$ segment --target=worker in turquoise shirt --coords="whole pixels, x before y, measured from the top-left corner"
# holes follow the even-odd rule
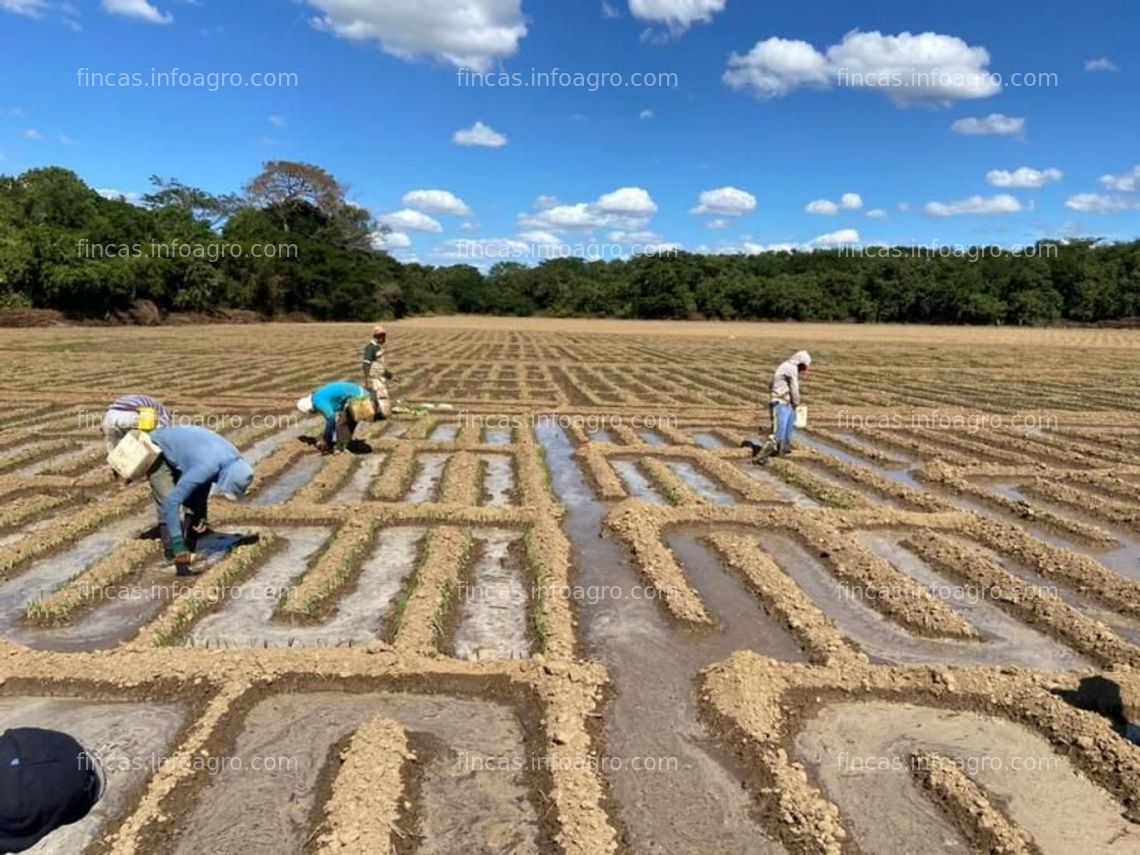
[[[304,413],[317,412],[325,418],[325,425],[321,441],[318,445],[323,454],[332,451],[339,420],[347,427],[347,432],[349,439],[354,430],[357,422],[364,419],[353,416],[349,405],[355,401],[367,402],[368,406],[362,406],[359,413],[366,419],[376,419],[377,408],[370,392],[357,384],[345,381],[327,384],[297,402],[297,408]]]
[[[168,558],[173,558],[178,576],[193,575],[194,550],[198,536],[208,531],[207,515],[210,492],[214,485],[223,497],[235,501],[246,493],[253,480],[253,469],[229,441],[209,429],[193,426],[159,428],[149,435],[163,453],[148,474],[158,516],[160,532]],[[182,518],[182,508],[187,510],[186,518]]]

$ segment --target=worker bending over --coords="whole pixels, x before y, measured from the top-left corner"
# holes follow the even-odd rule
[[[168,427],[174,424],[174,415],[164,404],[155,398],[142,394],[128,394],[118,398],[111,404],[102,421],[101,428],[109,453],[131,430],[140,429],[146,431],[151,431],[159,427]]]
[[[375,396],[380,418],[387,419],[391,414],[392,408],[388,386],[388,381],[393,380],[394,376],[387,368],[385,356],[386,338],[386,330],[381,326],[376,326],[369,341],[364,348],[363,357],[363,367],[366,384]]]
[[[208,532],[208,502],[212,486],[226,499],[236,501],[248,491],[253,479],[253,469],[229,441],[209,429],[192,426],[160,428],[150,435],[162,453],[147,475],[153,495],[166,558],[173,558],[178,576],[193,575],[194,552],[199,537]]]
[[[810,353],[801,350],[777,367],[769,388],[769,407],[771,430],[767,439],[762,445],[749,440],[742,441],[741,446],[750,448],[753,453],[753,462],[762,465],[773,455],[782,456],[790,453],[795,426],[795,410],[802,404],[800,379],[808,374],[812,361]]]
[[[324,431],[317,447],[322,454],[332,453],[334,447],[344,447],[350,440],[358,422],[382,419],[375,397],[368,390],[354,383],[344,381],[327,384],[297,402],[297,408],[304,413],[320,413],[325,419]]]

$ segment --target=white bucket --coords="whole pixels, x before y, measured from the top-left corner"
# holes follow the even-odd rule
[[[801,405],[795,408],[795,428],[806,428],[808,421],[808,411],[806,405]]]
[[[161,455],[161,450],[148,434],[137,430],[132,430],[118,443],[108,456],[108,462],[112,469],[123,479],[133,481],[145,475]]]

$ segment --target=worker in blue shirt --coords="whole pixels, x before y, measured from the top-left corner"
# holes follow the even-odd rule
[[[369,391],[354,383],[344,381],[327,384],[297,401],[297,408],[304,413],[318,413],[324,417],[325,425],[318,448],[323,454],[331,453],[335,444],[345,444],[350,440],[357,422],[376,419],[379,411],[374,397]]]
[[[198,537],[208,531],[207,515],[210,492],[213,487],[225,498],[235,501],[246,493],[253,480],[253,469],[229,441],[209,429],[195,426],[159,428],[149,435],[163,453],[147,475],[154,498],[160,532],[167,557],[173,558],[178,576],[193,575],[194,550]],[[181,512],[184,507],[187,513],[184,520]]]

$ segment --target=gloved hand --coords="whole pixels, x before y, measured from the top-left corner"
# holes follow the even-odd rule
[[[393,381],[396,379],[394,374],[388,370],[384,370],[384,379],[387,381]]]

